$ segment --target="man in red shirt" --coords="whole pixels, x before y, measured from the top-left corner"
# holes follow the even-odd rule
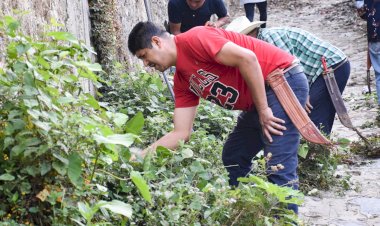
[[[163,72],[171,66],[176,66],[176,72],[174,76],[175,107],[174,114],[174,129],[158,140],[142,153],[142,156],[159,146],[175,149],[181,140],[187,141],[190,137],[199,99],[204,98],[227,109],[244,111],[239,115],[237,125],[229,136],[223,149],[222,160],[229,173],[230,184],[234,186],[238,185],[237,178],[246,176],[251,171],[251,160],[260,150],[264,149],[264,154],[272,153],[272,157],[268,162],[268,179],[275,184],[291,186],[298,189],[298,178],[296,170],[298,162],[297,153],[300,137],[298,131],[285,112],[272,89],[265,85],[265,79],[269,73],[278,68],[286,70],[285,76],[289,84],[302,106],[305,106],[308,91],[308,83],[300,65],[294,63],[296,58],[281,49],[252,37],[211,27],[196,27],[184,33],[174,36],[160,29],[150,22],[138,22],[130,33],[128,43],[129,50],[139,58],[143,60],[144,64]],[[285,168],[279,171],[271,169],[281,163]],[[297,214],[297,205],[290,206]]]

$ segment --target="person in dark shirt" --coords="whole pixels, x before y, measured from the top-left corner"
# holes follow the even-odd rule
[[[359,16],[363,19],[367,21],[367,35],[368,41],[369,55],[373,68],[375,72],[376,82],[376,86],[378,101],[378,105],[380,108],[380,0],[356,0],[356,8],[357,6]]]
[[[190,29],[196,26],[204,26],[221,27],[227,23],[229,23],[229,16],[226,8],[222,0],[170,0],[168,4],[169,26],[170,33],[176,35],[185,32]],[[210,18],[213,14],[216,14],[219,19],[215,22],[211,22]]]

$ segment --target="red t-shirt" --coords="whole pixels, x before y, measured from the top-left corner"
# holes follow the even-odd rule
[[[244,79],[241,75],[238,68],[223,65],[215,61],[216,55],[226,43],[230,41],[238,45],[251,50],[256,54],[259,63],[261,67],[264,79],[271,72],[277,68],[285,68],[291,65],[294,57],[286,52],[270,44],[252,37],[221,29],[200,26],[174,37],[177,49],[177,55],[176,72],[174,76],[175,108],[195,106],[199,104],[199,97],[203,98],[228,109],[245,110],[250,110],[254,106],[250,91]]]

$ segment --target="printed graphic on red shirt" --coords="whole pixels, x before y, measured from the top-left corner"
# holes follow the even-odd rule
[[[207,100],[227,109],[232,110],[234,109],[234,105],[239,97],[239,92],[235,88],[226,85],[219,81],[215,81],[219,78],[219,76],[201,69],[197,71],[197,75],[192,74],[190,78],[190,85],[189,89],[195,94],[201,98],[203,93],[210,93],[204,98]]]

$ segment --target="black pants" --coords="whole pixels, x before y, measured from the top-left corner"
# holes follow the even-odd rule
[[[244,4],[245,14],[246,12],[246,17],[252,22],[254,18],[254,12],[255,6],[256,4],[259,10],[260,16],[260,21],[267,21],[267,1],[263,1],[265,2],[254,3],[250,3]],[[266,26],[266,24],[262,24],[261,27],[261,28],[265,28]]]

